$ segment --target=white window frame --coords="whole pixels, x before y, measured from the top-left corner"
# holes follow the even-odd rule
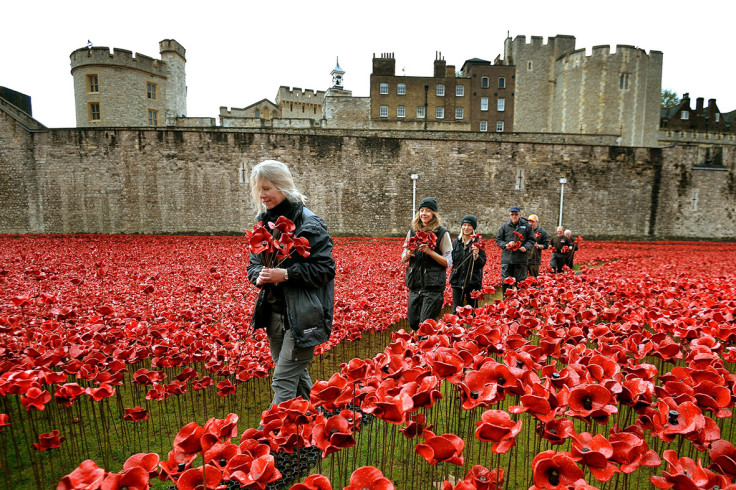
[[[397,118],[405,118],[406,116],[406,109],[404,105],[400,105],[398,106],[397,107]]]
[[[504,112],[505,110],[505,98],[500,98],[498,99],[497,100],[497,111],[500,112]]]
[[[436,89],[436,95],[444,97],[445,95],[445,85],[443,84],[437,84]]]
[[[464,85],[457,85],[456,88],[456,97],[464,97]]]
[[[504,77],[499,77],[498,80],[498,88],[503,89],[507,88],[506,87],[506,78]]]
[[[426,111],[424,106],[417,106],[417,119],[425,119],[426,117]]]
[[[683,120],[689,120],[689,111],[685,110],[682,110],[680,114],[680,119]]]
[[[479,128],[481,132],[486,132],[488,131],[488,127],[487,122],[488,121],[482,120],[480,122],[480,128]]]
[[[485,76],[484,75],[481,79],[481,88],[489,88],[490,86],[490,81],[489,77]]]
[[[406,84],[404,83],[401,83],[397,84],[397,95],[406,95]]]
[[[443,107],[437,107],[436,110],[436,119],[444,119],[445,115],[445,108]]]
[[[383,118],[387,118],[388,116],[388,106],[386,105],[381,105],[379,108],[379,117]]]
[[[387,83],[380,83],[379,86],[379,94],[384,95],[388,94],[389,92],[389,84]]]
[[[480,102],[480,110],[483,111],[488,111],[488,97],[481,97]]]
[[[455,118],[456,120],[460,120],[464,119],[464,108],[463,108],[460,107],[455,109]]]
[[[496,132],[504,132],[505,126],[505,125],[504,121],[497,121],[496,130]]]

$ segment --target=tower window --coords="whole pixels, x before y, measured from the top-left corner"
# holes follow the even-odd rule
[[[527,71],[531,71],[533,70],[533,66],[532,61],[528,61],[527,64]]]
[[[623,90],[628,90],[629,88],[629,74],[627,73],[622,73],[620,76],[620,89]]]
[[[98,93],[99,91],[98,75],[94,74],[89,74],[91,75],[87,75],[87,83],[88,93]]]
[[[157,85],[153,83],[148,82],[147,85],[147,98],[151,100],[156,100],[157,98]]]
[[[158,126],[158,112],[157,110],[149,109],[148,112],[148,126],[152,126],[153,127]]]
[[[90,121],[98,121],[101,119],[100,106],[100,102],[90,102],[88,105],[88,117]]]

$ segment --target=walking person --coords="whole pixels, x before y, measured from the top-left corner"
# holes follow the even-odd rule
[[[531,214],[527,219],[532,229],[532,235],[534,240],[534,244],[527,254],[529,254],[527,268],[528,275],[534,277],[538,277],[541,264],[541,260],[542,250],[549,248],[550,239],[547,233],[539,224],[539,219],[537,215]]]
[[[453,297],[453,313],[466,304],[476,309],[478,305],[477,299],[472,298],[471,292],[482,289],[483,273],[483,268],[486,262],[486,251],[478,246],[481,237],[474,236],[477,225],[477,218],[473,215],[465,215],[461,222],[461,234],[452,242],[452,269],[450,275],[450,281]]]
[[[402,262],[408,262],[405,279],[405,284],[409,290],[408,309],[407,315],[410,328],[415,331],[419,328],[420,323],[428,319],[438,319],[441,312],[446,284],[446,276],[447,268],[452,266],[452,246],[448,230],[441,225],[437,202],[434,197],[427,197],[421,201],[406,238],[406,244],[401,257]]]
[[[558,273],[563,272],[563,268],[567,263],[567,257],[570,247],[570,241],[564,234],[564,229],[562,226],[558,226],[556,230],[556,235],[550,241],[550,247],[553,249],[550,261],[550,266],[554,273]]]
[[[254,309],[252,323],[255,328],[266,328],[275,369],[272,376],[273,404],[278,404],[299,396],[309,401],[312,384],[307,367],[314,355],[314,347],[327,341],[331,332],[333,315],[335,263],[332,256],[332,241],[324,221],[304,205],[305,198],[296,188],[288,167],[279,161],[267,160],[255,165],[250,176],[251,193],[254,204],[261,212],[257,218],[277,239],[281,235],[277,229],[270,230],[266,223],[275,223],[282,217],[294,223],[293,236],[306,238],[309,244],[309,253],[307,257],[296,254],[283,260],[278,267],[266,267],[269,257],[251,252],[247,272],[249,281],[260,289]]]
[[[496,240],[497,246],[502,249],[501,264],[502,288],[504,294],[510,285],[505,282],[508,277],[513,277],[515,280],[514,286],[527,278],[527,270],[528,258],[527,251],[531,249],[534,243],[530,224],[525,218],[521,217],[521,211],[519,207],[515,206],[510,209],[509,216],[509,220],[501,226],[497,235]]]

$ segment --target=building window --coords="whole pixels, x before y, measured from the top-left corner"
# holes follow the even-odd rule
[[[480,122],[480,131],[482,132],[486,132],[488,129],[487,121],[483,120],[481,121]]]
[[[464,95],[464,85],[457,85],[456,88],[456,97],[463,97]]]
[[[694,189],[693,188],[691,201],[692,205],[692,211],[697,211],[698,207],[698,203],[699,193],[698,189]]]
[[[485,76],[481,78],[481,88],[489,88],[489,77],[485,77]]]
[[[101,117],[100,108],[100,102],[90,102],[88,105],[88,117],[90,121],[100,121]]]
[[[379,88],[379,93],[382,94],[388,94],[389,92],[389,88],[388,83],[380,83]]]
[[[260,117],[260,113],[259,109],[256,109],[255,112],[255,117],[258,118]]]
[[[720,113],[715,113],[714,115],[715,121],[716,123],[720,121]]]
[[[505,111],[505,99],[503,98],[499,98],[497,101],[497,111],[501,112]]]
[[[498,88],[502,89],[506,88],[506,79],[503,77],[499,77],[498,80]]]
[[[443,84],[438,84],[436,87],[436,95],[439,96],[445,96],[445,85]]]
[[[400,104],[397,108],[397,117],[404,118],[406,114],[405,113],[405,106],[401,105]]]
[[[92,75],[87,75],[87,84],[88,92],[91,93],[98,93],[99,91],[98,75],[94,74],[90,74]]]
[[[464,118],[464,108],[456,108],[455,111],[455,119],[460,120]]]
[[[488,109],[488,98],[486,97],[481,97],[480,102],[480,110],[483,111],[487,111]]]
[[[400,95],[405,95],[406,93],[406,84],[402,83],[399,83],[397,86],[397,94]]]
[[[527,64],[527,71],[531,71],[533,70],[533,66],[532,61],[528,61]]]
[[[622,73],[620,76],[620,89],[623,90],[628,90],[629,86],[629,74],[627,73]]]
[[[158,111],[156,110],[149,109],[148,112],[148,126],[158,126]]]
[[[689,120],[689,111],[683,110],[682,112],[681,110],[680,116],[681,120]]]
[[[436,110],[436,118],[439,119],[443,119],[444,117],[444,107],[437,107]]]
[[[417,109],[417,118],[419,119],[423,119],[426,117],[426,113],[425,108],[424,106],[418,106]]]
[[[504,121],[497,121],[496,132],[503,132],[505,126]]]
[[[388,106],[384,105],[381,105],[379,111],[379,116],[383,118],[389,117],[388,116]]]
[[[147,83],[147,98],[152,100],[156,100],[157,98],[157,94],[156,96],[157,90],[157,85],[152,83]]]

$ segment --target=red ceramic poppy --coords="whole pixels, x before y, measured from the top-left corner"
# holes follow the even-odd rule
[[[480,440],[486,442],[493,442],[492,451],[497,454],[505,454],[509,450],[516,445],[516,435],[521,431],[522,425],[522,420],[514,423],[508,413],[502,410],[487,410],[482,415],[480,421],[476,422],[477,428],[474,435]]]
[[[713,442],[709,451],[709,456],[712,462],[708,468],[718,471],[732,479],[736,478],[736,450],[731,442],[724,440],[718,440]]]
[[[124,464],[123,469],[128,470],[137,467],[144,469],[151,477],[155,477],[158,473],[158,466],[160,462],[160,458],[158,454],[154,453],[137,453],[128,458]]]
[[[270,253],[274,251],[274,243],[272,235],[260,223],[254,226],[251,232],[246,232],[251,250],[253,254]]]
[[[348,410],[344,410],[340,414],[332,416],[324,421],[317,422],[312,433],[312,444],[322,450],[323,458],[343,448],[355,446],[356,442],[354,438],[354,433],[359,424],[360,417],[353,412]]]
[[[446,462],[457,465],[463,465],[464,463],[462,452],[464,448],[464,440],[454,434],[448,433],[437,436],[427,429],[423,432],[424,442],[417,445],[414,451],[424,458],[430,465],[434,465],[440,462]]]
[[[236,388],[229,379],[225,380],[217,383],[218,395],[223,397],[235,392]]]
[[[609,439],[613,449],[613,454],[609,459],[618,464],[621,471],[626,474],[636,471],[640,466],[651,467],[658,467],[661,463],[659,456],[654,450],[648,449],[648,444],[643,438],[643,431],[641,435],[631,432],[616,432],[612,428]]]
[[[190,463],[202,449],[201,438],[204,433],[204,428],[200,426],[195,422],[190,423],[185,425],[177,434],[173,441],[174,452],[181,456]]]
[[[31,386],[24,395],[21,395],[21,402],[27,411],[34,407],[37,410],[42,411],[45,409],[45,405],[51,400],[51,394],[47,391],[42,389],[38,386]]]
[[[67,383],[65,384],[56,386],[54,394],[55,401],[62,404],[67,407],[70,407],[79,396],[86,393],[86,390],[76,383]]]
[[[63,477],[57,487],[57,490],[95,489],[100,487],[105,477],[105,471],[90,459],[83,462],[71,473]]]
[[[556,418],[545,423],[541,421],[537,422],[536,432],[539,436],[549,441],[551,445],[560,445],[575,434],[573,421],[567,418],[562,417],[560,418]]]
[[[215,466],[207,465],[204,467],[191,468],[183,472],[179,477],[176,483],[177,490],[213,490],[218,488],[222,479],[222,471]]]
[[[299,255],[305,258],[309,257],[311,252],[311,248],[309,244],[308,239],[304,237],[295,237],[294,240],[293,248]]]
[[[570,454],[565,452],[556,452],[552,450],[548,450],[538,454],[534,458],[532,463],[534,487],[530,488],[543,489],[549,489],[568,488],[583,477],[583,471],[579,468]]]
[[[149,487],[150,475],[145,469],[138,467],[134,467],[127,470],[124,470],[118,473],[107,473],[105,478],[102,483],[100,489],[103,490],[120,490],[145,489]]]
[[[652,476],[648,479],[655,487],[665,489],[673,488],[694,489],[711,489],[717,486],[724,489],[730,482],[724,477],[702,467],[699,458],[697,463],[690,458],[686,457],[678,458],[674,450],[669,449],[664,451],[663,458],[668,464],[668,470],[664,471],[662,476]]]
[[[237,437],[238,430],[237,425],[239,418],[238,414],[230,413],[223,419],[210,418],[204,425],[204,433],[213,436],[216,441],[228,441],[233,438]]]
[[[387,477],[386,479],[380,470],[372,466],[365,466],[355,470],[351,475],[349,485],[342,490],[394,490],[394,485]]]
[[[274,458],[270,453],[253,459],[249,466],[247,473],[241,470],[236,470],[229,473],[228,479],[237,481],[243,486],[250,488],[266,489],[266,485],[282,478],[282,475],[276,467]],[[236,455],[233,459],[238,458]]]
[[[587,466],[593,476],[601,482],[607,482],[612,478],[614,473],[621,471],[610,461],[614,454],[614,449],[610,442],[600,434],[593,435],[587,432],[583,432],[573,436],[573,442],[571,452],[572,457],[576,460]]]
[[[610,390],[601,385],[593,384],[584,384],[573,388],[568,392],[565,387],[560,393],[566,401],[569,408],[565,415],[576,417],[588,421],[591,419],[601,424],[607,424],[609,416],[619,411],[615,405],[610,404],[613,400]]]
[[[116,390],[110,385],[106,383],[102,383],[98,388],[87,388],[87,394],[95,401],[99,401],[105,398],[112,397],[115,393]]]
[[[149,419],[149,414],[148,410],[138,406],[128,409],[124,409],[124,414],[123,419],[127,421],[131,421],[135,422],[144,421]]]
[[[321,474],[315,474],[308,476],[304,482],[295,484],[290,487],[290,490],[332,490],[331,484],[328,478]]]
[[[38,438],[39,442],[33,444],[34,449],[41,451],[44,451],[50,449],[54,449],[60,447],[61,443],[66,440],[66,436],[59,437],[60,431],[58,430],[54,430],[50,433],[39,434]]]
[[[486,490],[499,490],[503,488],[504,470],[496,468],[490,470],[481,465],[473,465],[466,475],[464,481],[469,484],[469,489]]]

